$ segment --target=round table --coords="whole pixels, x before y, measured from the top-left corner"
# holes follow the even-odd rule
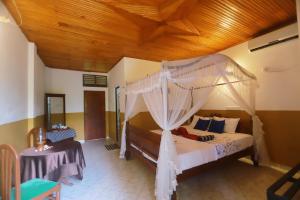
[[[22,182],[32,179],[36,178],[40,178],[55,181],[57,181],[61,178],[72,176],[76,176],[81,180],[83,177],[83,170],[86,166],[84,156],[80,142],[75,141],[71,140],[67,140],[52,144],[52,148],[42,151],[36,151],[36,148],[29,148],[22,151],[20,155],[21,171],[21,178]]]

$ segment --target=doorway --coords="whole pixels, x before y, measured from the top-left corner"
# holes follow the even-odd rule
[[[84,122],[85,140],[89,140],[105,138],[105,126],[106,122],[105,117],[105,92],[103,91],[84,91]]]
[[[115,99],[116,115],[116,141],[119,142],[120,142],[121,131],[121,127],[120,112],[120,87],[118,86],[116,87],[115,88]]]

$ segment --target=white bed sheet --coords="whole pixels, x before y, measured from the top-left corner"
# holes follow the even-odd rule
[[[175,143],[181,170],[185,170],[217,160],[218,158],[217,152],[214,144],[204,143],[206,142],[201,142],[189,139],[179,136],[173,135],[174,141]],[[152,132],[159,134],[161,134],[162,130],[153,130]]]
[[[179,136],[173,135],[174,141],[175,143],[181,170],[185,170],[201,165],[217,160],[223,157],[228,156],[237,152],[245,149],[253,145],[253,136],[247,134],[239,133],[226,133],[220,134],[203,131],[196,130],[189,127],[190,126],[185,126],[190,134],[203,135],[214,135],[215,139],[211,141],[207,142],[201,142],[189,139]],[[144,157],[154,162],[157,162],[152,158],[150,157],[135,145],[131,144],[132,148],[133,147],[142,153]],[[154,133],[161,134],[162,130],[153,130]]]
[[[217,151],[218,159],[231,155],[247,148],[253,145],[254,144],[254,140],[252,135],[247,134],[243,133],[223,133],[221,134],[204,131],[197,130],[192,128],[188,126],[184,126],[190,134],[200,135],[214,135],[215,139],[207,142],[205,143],[207,143],[215,145],[216,151]]]

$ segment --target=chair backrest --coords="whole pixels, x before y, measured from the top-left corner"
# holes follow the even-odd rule
[[[37,147],[38,145],[37,146],[38,140],[38,136],[40,127],[37,127],[32,129],[26,134],[27,140],[27,146],[30,147]],[[46,129],[44,128],[42,128],[43,133],[43,137],[45,140],[46,136]]]
[[[1,144],[0,147],[0,175],[1,191],[0,189],[2,200],[10,200],[11,198],[11,192],[13,185],[15,188],[15,200],[20,200],[20,163],[19,158],[17,153],[12,146],[5,144]]]

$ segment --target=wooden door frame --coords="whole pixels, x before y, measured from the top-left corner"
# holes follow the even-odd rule
[[[84,111],[84,140],[88,140],[86,139],[85,128],[86,124],[85,120],[86,114],[85,96],[85,93],[88,92],[104,92],[104,105],[105,109],[104,112],[106,112],[106,96],[107,94],[105,90],[85,90],[83,91],[83,95]],[[104,113],[104,137],[103,139],[107,138],[106,137],[106,113]],[[101,137],[100,139],[102,139]]]
[[[120,89],[120,86],[116,86],[114,92],[115,90],[115,101],[116,115],[115,113],[116,121],[116,125],[115,123],[116,129],[116,141],[119,142],[120,133],[118,131],[122,129],[120,129],[118,130],[117,120],[118,120],[117,105],[117,90]],[[121,118],[120,114],[122,113],[119,113],[119,118]],[[121,128],[121,124],[120,122],[120,126]]]

